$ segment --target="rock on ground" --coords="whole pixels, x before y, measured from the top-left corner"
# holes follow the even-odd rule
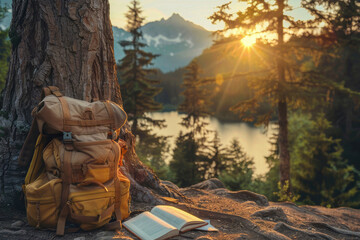
[[[225,188],[225,186],[219,179],[215,178],[211,178],[211,179],[206,180],[197,184],[190,186],[190,188],[201,189],[207,190],[211,190],[221,188]]]

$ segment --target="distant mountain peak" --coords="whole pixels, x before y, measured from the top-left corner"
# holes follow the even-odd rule
[[[185,19],[178,13],[174,13],[168,18],[163,18],[158,21],[149,22],[142,27],[144,41],[148,45],[145,50],[154,53],[162,55],[154,60],[154,67],[159,68],[164,72],[168,72],[187,65],[193,58],[199,56],[205,48],[208,48],[212,43],[212,38],[211,33],[202,27],[193,23]],[[115,58],[118,60],[123,58],[124,54],[118,43],[119,41],[131,38],[129,33],[123,30],[124,29],[113,28],[114,33],[115,51]]]
[[[169,21],[186,21],[181,15],[177,13],[173,13],[172,16],[167,19]]]

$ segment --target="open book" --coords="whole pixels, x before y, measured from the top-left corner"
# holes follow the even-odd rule
[[[123,223],[124,227],[138,237],[143,240],[160,240],[169,238],[180,234],[180,232],[184,232],[203,226],[208,223],[186,212],[174,207],[164,205],[160,205],[155,207],[149,212],[144,212],[137,216]]]

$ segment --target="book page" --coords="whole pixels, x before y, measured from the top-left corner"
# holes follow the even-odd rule
[[[174,227],[155,216],[149,212],[144,212],[137,216],[123,223],[123,224],[128,230],[136,235],[140,238],[144,240],[148,240],[163,239],[178,235],[179,231]]]
[[[218,232],[218,228],[217,230],[214,226],[211,225],[210,220],[203,220],[208,223],[207,225],[193,229],[196,230],[203,231],[214,232]]]
[[[158,205],[151,210],[151,214],[152,213],[166,222],[175,227],[180,231],[183,230],[182,228],[187,225],[204,225],[207,223],[202,220],[184,211],[174,207],[170,206],[162,205]]]

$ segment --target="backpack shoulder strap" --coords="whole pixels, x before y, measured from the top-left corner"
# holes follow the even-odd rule
[[[37,119],[33,119],[29,132],[22,147],[21,151],[18,158],[18,162],[20,166],[27,167],[32,159],[35,151],[35,147],[36,145],[37,139],[40,133],[36,120]],[[45,87],[42,89],[41,100],[45,98],[45,97],[49,95],[62,96],[62,95],[57,87],[53,86],[48,86],[50,87]],[[33,111],[33,113],[36,109],[36,107]]]
[[[30,130],[26,138],[21,150],[18,160],[19,165],[25,167],[27,167],[33,157],[33,156],[35,149],[36,144],[36,140],[40,133],[38,127],[38,126],[35,120],[33,120],[31,125]]]
[[[46,143],[45,137],[41,134],[40,134],[37,139],[33,156],[26,175],[24,185],[25,183],[25,186],[33,182],[39,177],[42,172],[44,172],[44,164],[42,160],[42,152],[45,147],[45,143]]]

